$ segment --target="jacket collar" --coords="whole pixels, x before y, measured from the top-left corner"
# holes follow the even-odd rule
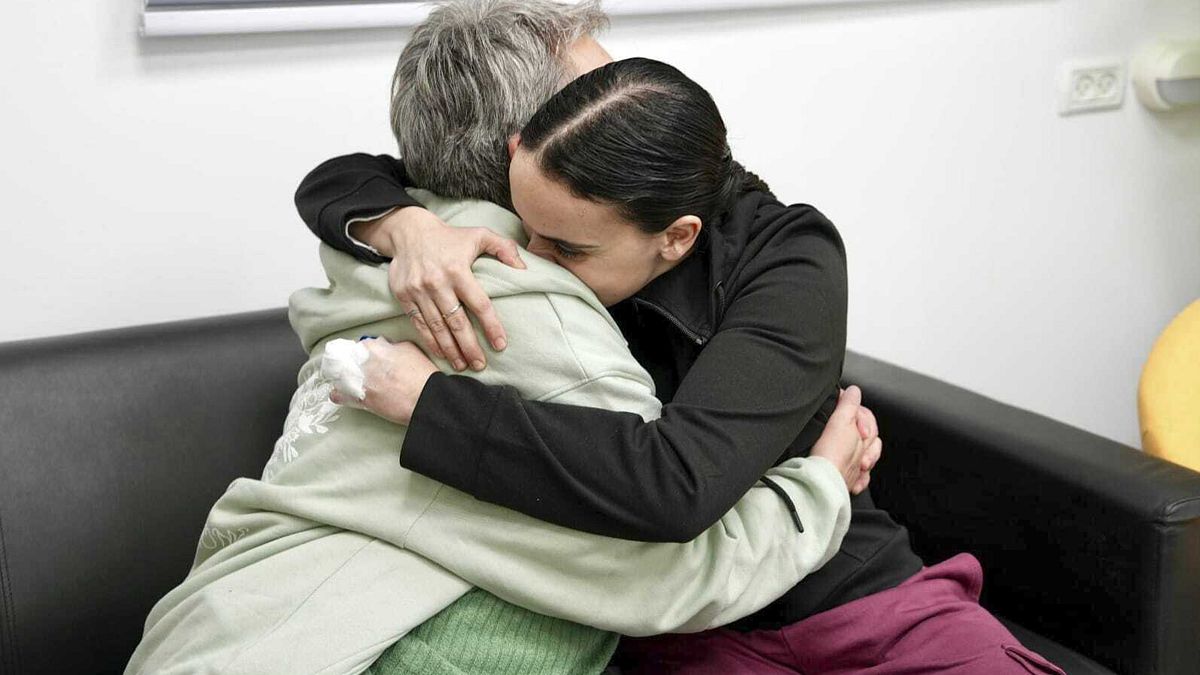
[[[635,307],[649,309],[665,318],[690,340],[699,345],[705,344],[712,336],[720,308],[720,287],[723,282],[724,239],[721,233],[707,227],[701,230],[694,252],[673,268],[655,279],[630,299]]]
[[[704,345],[711,337],[725,310],[725,285],[746,249],[751,230],[755,227],[758,210],[765,200],[775,200],[772,194],[756,190],[748,190],[742,194],[726,217],[702,229],[694,252],[673,269],[659,276],[630,299],[633,306],[648,308],[664,317],[695,344]]]

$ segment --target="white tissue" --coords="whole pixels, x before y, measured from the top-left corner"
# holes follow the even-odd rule
[[[361,342],[345,339],[336,339],[326,344],[321,363],[321,370],[323,378],[333,383],[339,391],[360,401],[365,397],[363,366],[369,358],[369,352]]]

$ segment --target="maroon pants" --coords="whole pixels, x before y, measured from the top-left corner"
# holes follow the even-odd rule
[[[897,587],[843,605],[778,630],[740,632],[729,629],[717,629],[695,634],[623,639],[619,651],[623,674],[638,675],[783,675],[917,674],[976,675],[1064,675],[1061,670],[1019,643],[1013,635],[978,603],[982,582],[982,570],[977,560],[969,554],[960,554],[942,563],[925,569]]]

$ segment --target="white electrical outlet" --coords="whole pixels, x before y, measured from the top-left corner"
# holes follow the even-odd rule
[[[1061,65],[1058,81],[1059,105],[1059,115],[1067,115],[1084,112],[1119,108],[1123,103],[1126,84],[1126,70],[1124,64],[1118,61],[1109,62],[1072,62]]]

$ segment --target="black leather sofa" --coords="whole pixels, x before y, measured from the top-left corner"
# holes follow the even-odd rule
[[[149,607],[186,574],[207,509],[236,476],[258,476],[281,427],[303,355],[280,310],[0,345],[0,674],[119,673],[137,642]],[[984,604],[1005,618],[1021,639],[1072,673],[1200,674],[1200,475],[1091,434],[865,356],[849,354],[844,380],[862,386],[886,440],[886,454],[871,483],[875,498],[911,529],[918,551],[931,563],[965,549],[980,558],[986,571]]]

